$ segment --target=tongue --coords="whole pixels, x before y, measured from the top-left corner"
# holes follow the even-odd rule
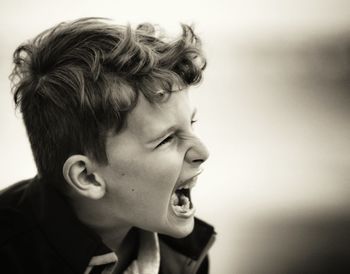
[[[190,202],[189,198],[182,194],[180,198],[181,201],[180,206],[181,204],[181,209],[184,211],[188,211],[190,208]]]
[[[171,198],[172,202],[172,205],[177,206],[179,205],[179,198],[177,194],[175,193],[173,193]]]
[[[174,192],[172,196],[172,204],[177,207],[182,211],[188,211],[191,207],[191,203],[189,197],[188,197],[184,194],[180,192]]]

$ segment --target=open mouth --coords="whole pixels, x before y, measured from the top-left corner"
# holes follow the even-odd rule
[[[172,195],[171,202],[171,203],[173,210],[177,216],[184,217],[189,217],[193,215],[195,210],[191,199],[191,190],[194,186],[196,182],[194,179],[178,187]]]

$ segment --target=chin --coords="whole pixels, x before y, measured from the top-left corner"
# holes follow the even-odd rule
[[[184,222],[177,222],[177,223],[170,226],[164,233],[165,234],[174,238],[183,238],[189,235],[193,231],[194,227],[194,218],[189,218],[191,219],[184,220]]]

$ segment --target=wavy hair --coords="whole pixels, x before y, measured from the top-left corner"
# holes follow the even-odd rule
[[[45,31],[32,40],[21,45],[16,49],[13,56],[14,68],[10,76],[16,107],[20,108],[30,142],[39,176],[61,176],[61,169],[66,159],[73,154],[84,154],[103,164],[108,164],[105,148],[106,134],[112,130],[116,134],[125,127],[126,116],[136,105],[140,91],[150,103],[156,103],[175,89],[181,89],[200,82],[206,62],[202,52],[200,40],[189,25],[182,25],[182,33],[178,38],[171,40],[163,34],[156,31],[157,27],[150,24],[143,24],[134,29],[129,26],[112,25],[104,18],[84,18],[71,22],[65,22]]]

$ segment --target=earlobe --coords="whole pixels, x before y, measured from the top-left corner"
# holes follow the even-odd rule
[[[105,194],[106,190],[106,186],[104,181],[96,172],[95,174],[93,164],[89,158],[83,155],[71,155],[65,162],[63,166],[63,174],[64,178],[69,185],[79,194],[88,198],[97,200],[102,198]]]

